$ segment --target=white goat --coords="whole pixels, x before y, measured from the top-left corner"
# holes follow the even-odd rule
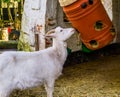
[[[49,31],[51,32],[55,32],[53,33],[46,34],[46,37],[50,37],[53,38],[53,46],[43,50],[34,52],[22,52],[18,51],[4,52],[4,53],[0,55],[0,97],[9,97],[9,96],[13,89],[23,89],[36,86],[39,85],[44,84],[47,93],[47,97],[53,97],[54,81],[55,83],[56,78],[58,78],[61,74],[64,62],[65,62],[67,55],[66,45],[65,40],[69,38],[74,32],[74,29],[72,28],[68,28],[64,29],[60,27],[57,27],[56,29]]]

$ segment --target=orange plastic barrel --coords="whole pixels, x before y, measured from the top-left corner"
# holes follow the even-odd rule
[[[80,32],[80,36],[83,43],[86,47],[92,50],[95,50],[103,47],[107,45],[114,39],[115,35],[115,30],[111,21],[106,12],[106,11],[101,2],[101,0],[79,0],[74,3],[70,5],[63,7],[63,9],[70,22],[72,23],[73,27],[74,27]]]

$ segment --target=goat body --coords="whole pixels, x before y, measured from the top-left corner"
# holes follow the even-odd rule
[[[54,87],[54,83],[56,79],[60,76],[62,71],[63,65],[66,59],[67,55],[66,46],[64,40],[59,40],[61,39],[57,36],[61,36],[57,34],[56,33],[58,30],[58,26],[55,30],[55,34],[54,32],[55,35],[52,34],[46,35],[51,37],[54,36],[53,41],[53,46],[43,50],[34,52],[22,52],[18,51],[4,52],[4,53],[0,55],[0,93],[0,97],[8,97],[12,91],[12,90],[17,89],[25,89],[31,87],[37,86],[43,84],[45,85],[45,88],[47,92],[47,97],[53,97],[52,95]],[[70,36],[68,33],[69,38],[73,33],[72,28],[71,31],[69,27],[70,32],[72,32]],[[64,29],[59,27],[59,29]],[[63,35],[62,37],[64,37]]]

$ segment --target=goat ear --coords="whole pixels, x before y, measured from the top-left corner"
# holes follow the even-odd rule
[[[55,32],[54,34],[55,30],[54,29],[49,31],[48,31],[45,36],[46,37],[54,38],[55,36]]]
[[[53,29],[49,31],[45,34],[50,34],[55,32],[55,29]]]
[[[54,38],[56,37],[55,33],[50,33],[52,34],[46,34],[45,37]]]

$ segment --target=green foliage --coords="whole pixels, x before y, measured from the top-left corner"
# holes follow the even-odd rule
[[[10,3],[10,0],[1,0],[6,3]],[[22,0],[13,0],[19,2]]]
[[[19,2],[22,0],[13,0]]]
[[[21,51],[32,51],[28,41],[29,40],[25,39],[25,35],[24,32],[21,31],[21,33],[18,43],[18,50]]]
[[[0,49],[17,49],[17,41],[2,41],[1,39],[0,44]]]
[[[10,0],[3,0],[3,2],[8,3],[10,3]]]

